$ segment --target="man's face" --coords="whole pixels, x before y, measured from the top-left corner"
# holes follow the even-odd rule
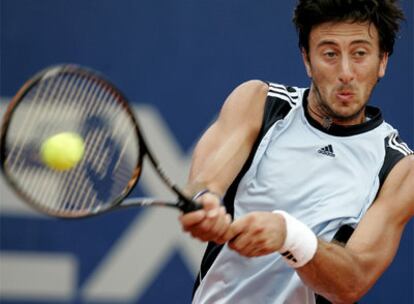
[[[342,22],[334,23],[328,22],[314,27],[310,33],[309,42],[309,54],[303,53],[304,60],[308,75],[313,80],[309,96],[309,102],[321,111],[323,115],[327,115],[345,124],[359,123],[363,115],[363,110],[378,79],[384,76],[388,58],[387,54],[380,55],[378,31],[375,26],[367,23],[356,23]]]

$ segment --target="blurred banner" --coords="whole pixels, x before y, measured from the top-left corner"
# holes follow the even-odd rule
[[[249,79],[261,79],[299,86],[309,86],[297,44],[297,37],[291,21],[295,1],[253,0],[174,0],[0,0],[0,114],[4,113],[7,103],[27,78],[47,66],[60,63],[77,63],[100,71],[121,89],[134,104],[150,147],[169,176],[181,185],[186,182],[193,147],[202,133],[216,117],[224,99],[236,85]],[[192,286],[205,245],[183,234],[177,220],[178,212],[174,210],[136,208],[75,221],[46,218],[29,209],[8,187],[0,176],[0,303],[190,303]],[[414,148],[414,118],[413,1],[403,0],[402,5],[407,15],[384,79],[378,85],[371,102],[382,108],[386,120],[399,129],[401,137]],[[405,230],[397,256],[391,267],[360,303],[414,303],[414,233],[412,220]],[[143,177],[133,194],[166,197],[170,195],[154,175],[150,166],[145,166]]]

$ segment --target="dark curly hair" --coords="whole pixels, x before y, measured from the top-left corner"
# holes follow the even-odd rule
[[[375,25],[379,34],[379,46],[382,55],[385,52],[391,55],[393,51],[396,36],[399,30],[399,22],[404,19],[404,13],[398,5],[396,0],[299,0],[298,4],[295,10],[293,19],[299,38],[299,48],[304,48],[307,53],[309,52],[309,36],[313,27],[322,23],[347,21],[356,22],[368,22]]]

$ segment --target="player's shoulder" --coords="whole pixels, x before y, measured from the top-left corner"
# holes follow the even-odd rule
[[[246,80],[248,81],[243,82],[235,88],[235,91],[240,91],[269,96],[274,96],[272,95],[281,96],[287,96],[292,99],[300,96],[307,88],[301,88],[280,83],[256,79]]]
[[[292,109],[296,108],[301,104],[306,89],[303,89],[278,83],[254,79],[246,81],[237,86],[228,97],[223,107],[227,113],[231,111],[231,115],[237,115],[242,117],[249,116],[253,120],[257,117],[257,125],[261,125],[264,117],[265,123],[270,121],[271,123],[278,119],[284,118]]]
[[[253,80],[248,80],[244,82],[243,82],[236,87],[234,91],[238,91],[251,95],[251,94],[265,96],[267,95],[269,88],[269,84],[266,82],[261,80],[255,79],[251,79]]]
[[[248,131],[253,134],[257,133],[261,126],[268,87],[265,82],[258,80],[250,80],[240,84],[232,91],[223,104],[219,117],[218,122],[222,122],[227,124],[232,123],[235,125],[248,127],[252,132]]]
[[[231,93],[224,104],[224,108],[228,108],[232,109],[233,114],[236,115],[237,113],[241,114],[246,111],[254,111],[254,109],[261,110],[264,106],[268,91],[268,87],[267,83],[260,80],[248,80],[238,85]]]

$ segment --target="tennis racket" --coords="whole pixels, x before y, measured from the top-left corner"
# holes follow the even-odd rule
[[[177,208],[185,213],[199,209],[200,205],[185,196],[183,192],[165,174],[148,148],[134,115],[124,95],[98,72],[76,65],[60,65],[47,68],[34,76],[23,85],[9,105],[3,119],[1,129],[0,153],[1,169],[7,181],[24,201],[39,211],[51,216],[67,218],[77,218],[95,215],[118,208],[133,206],[165,206]],[[50,137],[61,132],[73,132],[78,134],[84,139],[85,147],[83,158],[72,169],[61,171],[52,169],[43,163],[40,154],[41,144]],[[139,180],[145,156],[149,159],[162,181],[177,197],[177,201],[169,201],[150,198],[136,198],[126,199]]]

